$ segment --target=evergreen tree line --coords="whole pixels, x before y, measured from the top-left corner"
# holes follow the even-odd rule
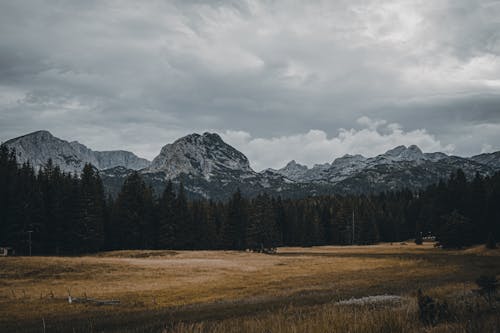
[[[336,244],[368,244],[384,241],[394,242],[432,234],[445,246],[456,247],[485,242],[487,238],[500,235],[500,173],[486,178],[479,175],[469,182],[460,169],[448,179],[417,193],[407,190],[360,196],[324,196],[295,199],[274,198],[265,193],[251,199],[243,197],[238,190],[227,202],[216,202],[209,200],[188,201],[182,184],[176,185],[169,182],[159,198],[155,197],[151,188],[146,185],[138,173],[133,173],[126,180],[117,198],[106,198],[98,172],[88,163],[79,176],[64,173],[50,161],[36,173],[29,164],[18,165],[13,152],[2,146],[0,150],[0,246],[13,246],[18,253],[27,253],[30,244],[27,232],[31,231],[31,246],[34,254],[76,254],[119,249],[269,249],[279,246],[306,246]]]
[[[108,218],[108,210],[101,180],[96,170],[90,164],[86,164],[80,177],[64,173],[50,161],[37,174],[29,164],[17,165],[14,151],[10,151],[4,146],[0,146],[0,246],[12,246],[19,253],[27,253],[30,246],[29,241],[30,236],[33,253],[46,254],[95,252],[103,248],[105,241],[105,229]]]

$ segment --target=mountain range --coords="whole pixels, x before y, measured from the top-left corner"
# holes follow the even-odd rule
[[[147,183],[152,186],[156,193],[161,193],[167,181],[171,180],[174,184],[183,183],[188,194],[192,198],[227,199],[238,187],[244,195],[251,196],[264,192],[285,197],[297,197],[324,194],[350,194],[371,193],[408,188],[416,191],[447,177],[458,168],[462,169],[469,178],[476,174],[489,175],[500,170],[500,152],[482,154],[470,157],[450,156],[440,152],[424,153],[415,145],[397,147],[377,156],[368,158],[361,155],[346,155],[328,163],[316,165],[311,168],[292,161],[279,170],[269,169],[259,172],[254,171],[245,155],[223,141],[216,133],[190,134],[164,146],[158,155],[151,162],[126,151],[93,151],[77,141],[70,142],[57,138],[47,131],[37,131],[8,141],[3,144],[10,148],[14,148],[19,163],[29,162],[37,171],[50,159],[65,172],[80,173],[85,163],[90,163],[99,170],[106,190],[113,195],[118,192],[125,178],[134,171],[138,171]]]
[[[140,158],[131,152],[119,150],[115,151],[94,151],[88,148],[84,145],[76,141],[69,142],[53,136],[49,131],[38,131],[16,138],[10,140],[4,143],[7,147],[15,149],[17,161],[22,164],[28,162],[37,170],[45,164],[50,158],[63,172],[80,173],[86,163],[90,163],[97,168],[101,170],[121,166],[135,170],[141,169],[149,166],[150,162],[146,159]]]

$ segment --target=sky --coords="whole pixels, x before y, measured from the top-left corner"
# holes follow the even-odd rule
[[[163,146],[189,133],[216,132],[227,142],[247,155],[254,169],[280,168],[293,159],[308,166],[328,162],[347,153],[374,156],[398,145],[416,144],[425,152],[439,151],[464,156],[500,150],[500,1],[451,0],[401,1],[375,0],[302,1],[206,0],[97,1],[21,0],[0,2],[0,142],[43,128],[68,141],[77,140],[95,150],[125,149],[152,160]]]

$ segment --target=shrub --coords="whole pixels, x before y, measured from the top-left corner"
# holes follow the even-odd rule
[[[486,244],[486,248],[489,249],[495,249],[497,248],[496,243],[494,236],[492,232],[490,232],[488,236],[488,238]]]
[[[446,317],[448,313],[448,304],[445,302],[440,302],[435,300],[429,296],[422,293],[421,289],[419,289],[417,295],[419,310],[419,317],[422,323],[429,325],[436,325],[438,322]]]
[[[491,307],[492,303],[492,299],[497,290],[498,285],[498,281],[494,275],[481,275],[476,281],[476,283],[479,287],[479,293],[484,296],[490,305]]]

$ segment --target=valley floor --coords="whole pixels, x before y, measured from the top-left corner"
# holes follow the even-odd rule
[[[104,332],[262,332],[347,332],[427,331],[438,332],[486,332],[500,329],[500,302],[494,299],[492,305],[472,291],[478,288],[474,282],[481,274],[500,275],[500,250],[489,250],[479,247],[458,251],[435,249],[429,242],[421,246],[395,243],[370,246],[330,246],[306,248],[280,248],[275,255],[227,251],[118,251],[78,257],[0,257],[0,332],[47,331]],[[448,304],[447,314],[428,327],[419,321],[415,294],[420,287],[427,294]],[[75,298],[89,298],[101,300],[119,300],[119,304],[103,305],[92,303],[68,303],[68,294]],[[362,298],[376,295],[391,295],[375,298]],[[345,301],[353,298],[362,300]]]

